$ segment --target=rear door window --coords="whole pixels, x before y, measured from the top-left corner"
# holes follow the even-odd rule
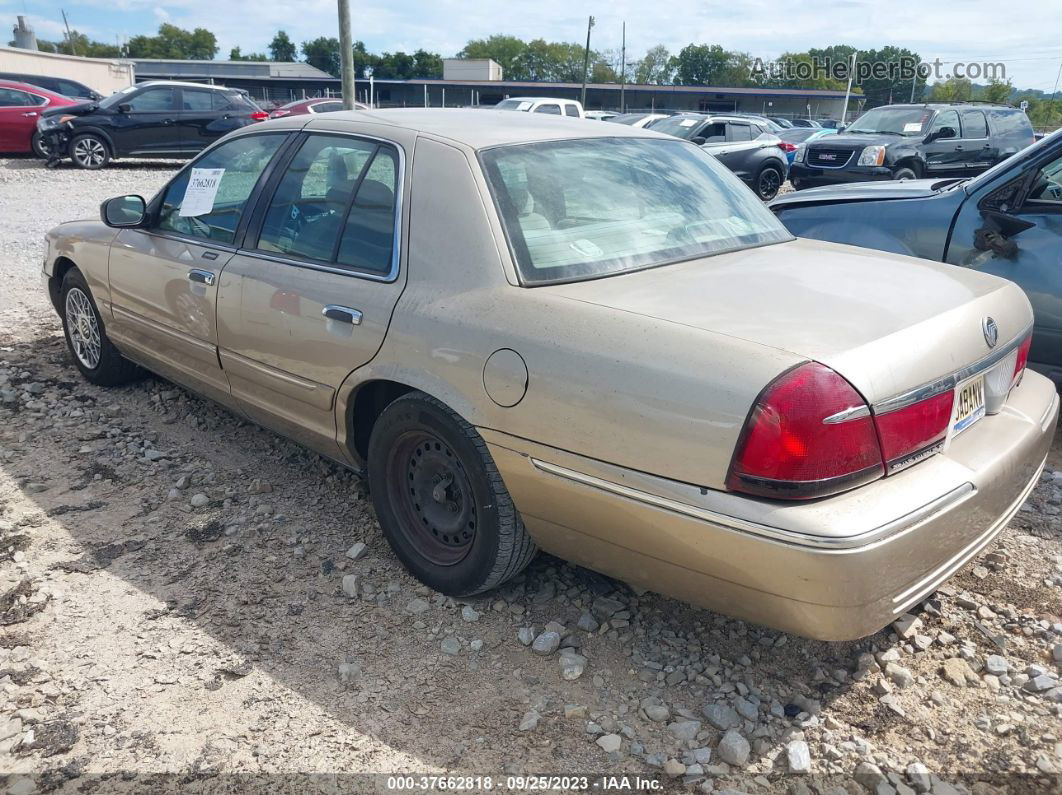
[[[962,137],[970,139],[988,138],[988,128],[985,116],[982,111],[964,111],[962,115]]]
[[[542,104],[537,107],[534,112],[548,114],[557,115],[561,115],[560,107],[555,104]]]
[[[372,164],[380,147],[377,143],[346,136],[311,135],[305,140],[285,171],[268,205],[257,244],[258,250],[327,263],[336,263],[340,248],[340,235],[352,237],[342,250],[350,268],[372,268],[380,259],[372,254],[360,259],[357,232],[348,229],[356,196],[364,209],[378,210],[384,199],[377,183],[387,184],[386,174],[380,171],[386,166]]]
[[[574,117],[579,117],[579,112],[578,108],[574,105],[569,104],[565,106],[565,112],[567,116]]]
[[[733,142],[749,141],[753,138],[750,125],[742,123],[727,123],[728,141]]]
[[[213,96],[216,92],[185,88],[182,92],[182,108],[184,111],[197,112],[209,112],[213,110]]]

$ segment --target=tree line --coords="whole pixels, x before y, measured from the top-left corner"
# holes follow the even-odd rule
[[[663,45],[652,46],[640,57],[628,59],[617,49],[590,49],[586,80],[593,83],[631,83],[657,85],[706,85],[732,87],[776,87],[845,90],[846,81],[810,68],[812,64],[847,64],[856,48],[840,44],[781,55],[772,70],[759,69],[763,61],[746,52],[727,50],[718,44],[690,44],[673,54]],[[1023,99],[1029,101],[1029,114],[1035,126],[1062,125],[1062,102],[1038,92],[1015,90],[1009,81],[995,81],[983,86],[961,78],[937,82],[927,88],[924,76],[904,77],[899,66],[922,61],[917,52],[888,45],[872,50],[859,50],[860,62],[893,65],[881,74],[857,77],[852,85],[866,97],[865,107],[901,102],[930,100],[947,101],[976,100],[1017,103]],[[571,42],[549,42],[541,38],[527,41],[515,36],[500,34],[468,41],[457,58],[491,58],[502,66],[506,80],[582,82],[584,73],[584,45]],[[74,30],[68,39],[60,42],[38,41],[39,49],[95,57],[112,57],[211,60],[220,52],[215,35],[203,27],[189,31],[164,22],[155,35],[138,35],[121,44],[106,44]],[[358,40],[353,46],[355,75],[362,80],[370,74],[379,79],[442,78],[442,55],[425,50],[372,53]],[[334,76],[341,75],[339,39],[322,36],[297,45],[280,29],[262,52],[243,53],[238,46],[229,51],[229,60],[290,62],[300,60]]]

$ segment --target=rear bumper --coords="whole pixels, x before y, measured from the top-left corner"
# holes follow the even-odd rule
[[[527,527],[541,547],[560,556],[643,587],[757,623],[823,640],[850,640],[872,634],[931,593],[995,538],[1037,484],[1058,421],[1059,399],[1050,381],[1029,372],[1003,409],[955,439],[946,451],[905,471],[845,494],[806,504],[761,501],[699,488],[623,469],[486,430],[482,432]]]

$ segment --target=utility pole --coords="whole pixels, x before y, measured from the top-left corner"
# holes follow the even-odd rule
[[[849,73],[844,104],[842,114],[841,122],[842,126],[846,125],[846,115],[854,76],[857,52],[853,52],[851,56],[849,67]]]
[[[622,26],[621,62],[621,98],[620,109],[621,113],[626,113],[625,102],[626,69],[625,50],[625,20]]]
[[[339,33],[341,64],[341,78],[343,107],[347,110],[353,110],[355,101],[354,71],[353,62],[353,49],[349,0],[338,0]]]
[[[586,102],[586,93],[587,75],[589,63],[589,53],[591,30],[594,24],[594,17],[590,15],[588,24],[585,51],[584,52],[584,64],[582,85],[581,94],[581,103],[585,110]]]
[[[76,56],[77,55],[75,43],[72,36],[68,20],[64,10],[61,9],[61,12],[66,30],[68,43],[70,47],[71,54]]]

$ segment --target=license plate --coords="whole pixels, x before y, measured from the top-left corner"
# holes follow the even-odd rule
[[[969,427],[985,415],[984,376],[978,376],[963,383],[957,388],[952,423],[952,433],[957,434]]]

